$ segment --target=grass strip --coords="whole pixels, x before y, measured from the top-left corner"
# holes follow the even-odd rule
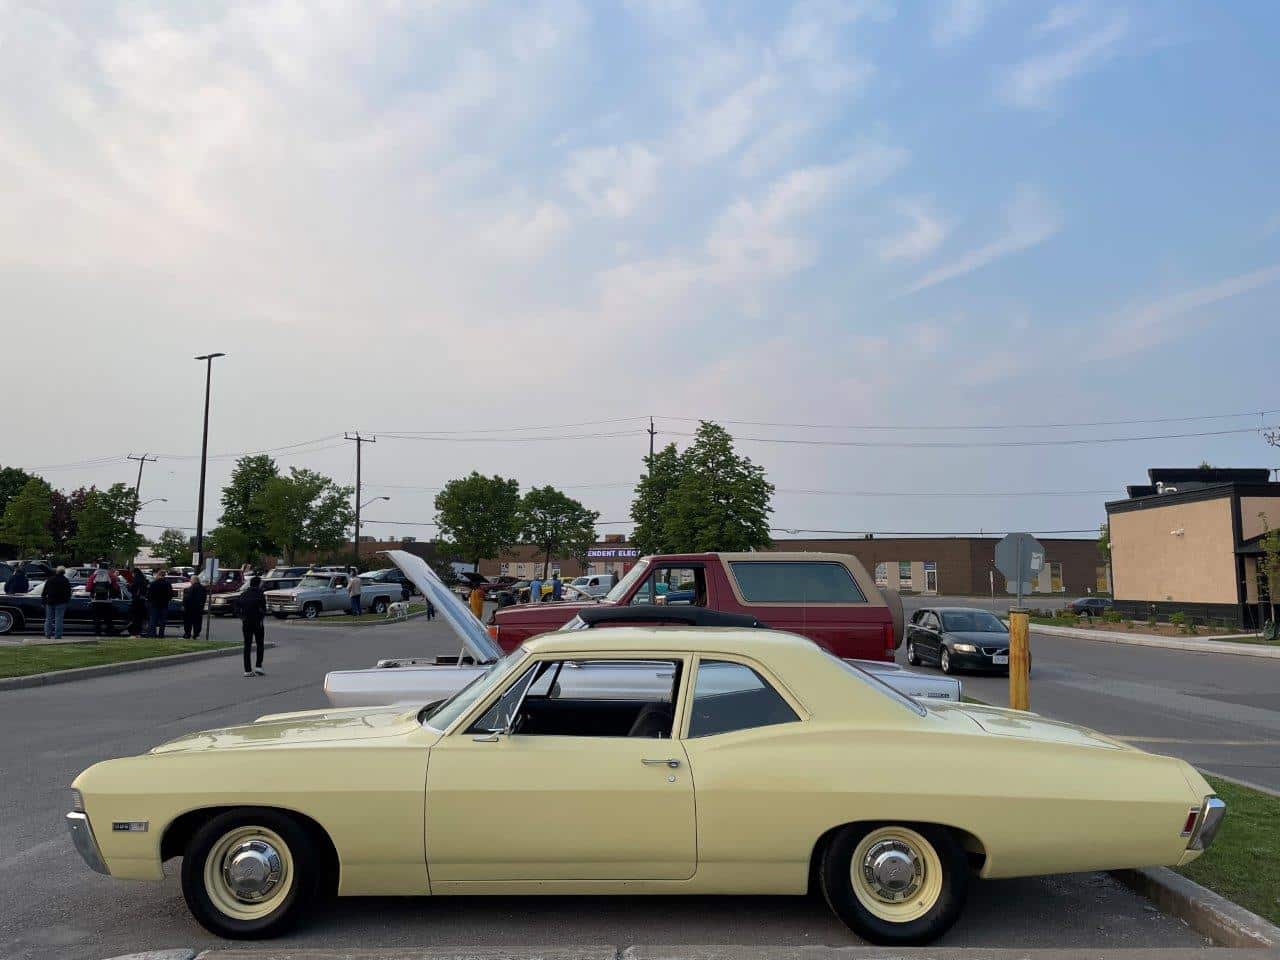
[[[1208,851],[1197,860],[1178,870],[1181,874],[1274,923],[1280,924],[1280,798],[1210,776],[1205,777],[1227,805],[1227,813],[1216,839]]]
[[[104,638],[95,643],[26,645],[0,648],[0,677],[7,678],[113,663],[138,660],[227,647],[233,644],[200,640]]]

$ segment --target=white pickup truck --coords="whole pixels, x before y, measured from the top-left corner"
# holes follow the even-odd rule
[[[337,708],[390,704],[424,704],[450,696],[501,660],[503,651],[470,609],[451,593],[422,559],[403,551],[387,551],[388,556],[435,606],[462,644],[457,657],[417,658],[413,657],[381,660],[375,668],[329,672],[323,685],[329,702]],[[604,699],[660,683],[653,669],[638,665],[626,670],[607,662],[589,662],[560,680],[576,694]],[[955,678],[912,673],[891,662],[849,660],[871,682],[879,681],[906,695],[922,699],[961,700],[961,683]],[[593,609],[573,618],[562,630],[591,629],[594,620],[606,627],[605,619],[640,619],[656,621],[665,614],[661,606],[646,611]],[[732,618],[737,626],[754,625],[735,622],[754,619],[691,608],[671,608],[666,614]]]
[[[312,571],[303,576],[296,586],[290,589],[266,591],[265,596],[268,612],[281,620],[293,615],[313,620],[326,611],[345,611],[350,608],[349,574],[326,571],[320,572]],[[396,582],[370,582],[362,580],[361,597],[363,609],[378,614],[384,614],[390,604],[402,600],[402,587]]]

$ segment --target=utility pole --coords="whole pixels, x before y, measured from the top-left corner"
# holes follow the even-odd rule
[[[194,565],[199,569],[204,565],[203,542],[203,520],[206,479],[208,430],[212,360],[226,355],[220,352],[198,356],[193,359],[206,362],[206,389],[204,406],[201,461],[198,494],[196,538]]]
[[[376,443],[376,437],[368,438],[362,437],[357,430],[354,434],[344,432],[344,439],[356,442],[356,480],[355,503],[355,527],[353,543],[354,565],[358,568],[359,564],[360,540],[360,527],[361,493],[362,477],[361,470],[362,456],[362,446],[366,443]]]
[[[654,454],[654,440],[656,432],[654,425],[653,416],[649,416],[649,426],[647,432],[649,436],[649,474],[652,475],[652,466]]]
[[[139,508],[140,490],[143,469],[146,462],[156,462],[157,458],[151,457],[145,452],[140,458],[131,454],[126,457],[127,460],[140,462],[135,485],[133,507],[131,519],[131,526],[132,532],[136,537],[136,515]],[[132,569],[136,557],[136,553],[129,558],[129,565]]]

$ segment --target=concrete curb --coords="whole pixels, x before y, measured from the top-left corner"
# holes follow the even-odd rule
[[[1195,930],[1219,945],[1234,948],[1250,948],[1280,950],[1280,929],[1263,918],[1167,868],[1158,867],[1115,871],[1111,874],[1121,883],[1149,899],[1164,911],[1185,921]]]
[[[1223,654],[1275,659],[1280,659],[1280,646],[1174,638],[1161,638],[1114,632],[1036,624],[1032,623],[1030,627],[1032,633],[1037,633],[1103,642],[1153,647],[1189,652]]]
[[[0,691],[39,687],[70,682],[104,676],[141,671],[241,653],[242,645],[236,644],[223,648],[90,666],[10,678],[0,678]],[[272,641],[263,645],[268,648],[276,646]]]

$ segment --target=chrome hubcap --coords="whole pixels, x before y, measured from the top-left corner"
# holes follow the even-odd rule
[[[223,859],[222,874],[227,887],[239,901],[253,903],[265,899],[278,885],[282,876],[282,861],[279,853],[272,845],[261,839],[250,839],[229,850]]]
[[[887,902],[896,903],[909,899],[919,890],[924,878],[923,865],[917,852],[904,842],[891,839],[878,842],[868,850],[863,859],[862,870],[866,882],[875,895]]]

